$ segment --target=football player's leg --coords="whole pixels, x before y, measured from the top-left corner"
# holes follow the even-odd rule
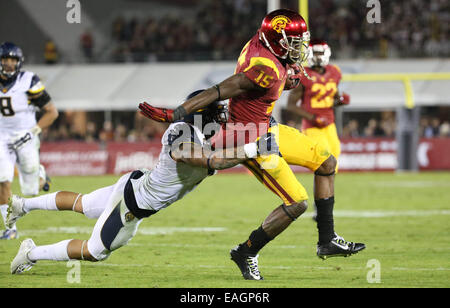
[[[3,142],[0,137],[0,210],[5,226],[5,230],[1,236],[0,239],[12,239],[17,237],[17,232],[15,224],[11,226],[11,228],[6,227],[7,212],[8,206],[8,201],[12,194],[11,189],[11,184],[13,180],[14,176],[14,166],[16,159],[15,153],[8,150],[6,142]]]
[[[247,161],[245,165],[256,177],[259,181],[282,200],[282,204],[271,213],[262,224],[262,228],[270,238],[274,238],[287,228],[293,221],[306,211],[308,195],[304,187],[300,184],[287,163],[283,158],[276,155],[271,155],[271,158],[265,157],[260,157]],[[275,159],[276,163],[272,162],[268,165],[266,161]],[[273,164],[273,168],[266,168]]]
[[[14,223],[17,219],[34,210],[63,211],[72,211],[83,214],[89,218],[98,218],[106,208],[109,199],[116,186],[112,185],[110,186],[98,189],[88,194],[83,195],[75,192],[61,191],[31,198],[23,198],[13,195],[9,204],[9,214],[7,219],[9,224]]]
[[[337,161],[336,169],[336,173],[338,172],[339,162],[339,157],[341,153],[341,149],[340,142],[335,124],[331,124],[333,125],[329,125],[326,129],[327,138],[330,150],[330,151]]]
[[[303,131],[306,136],[310,137],[319,143],[324,147],[329,149],[330,153],[338,160],[341,152],[340,142],[335,124],[333,123],[324,128],[310,128]],[[336,168],[336,172],[337,174],[338,165]]]
[[[17,159],[19,175],[19,181],[21,189],[22,194],[26,196],[34,196],[39,194],[39,169],[40,165],[39,160],[39,139],[35,136],[34,139],[23,147],[17,151]]]
[[[328,147],[328,143],[326,142],[318,129],[312,129],[308,130],[310,135],[322,136],[320,142],[308,136],[293,128],[283,125],[278,125],[279,140],[280,152],[289,164],[299,165],[314,171],[314,197],[317,214],[316,220],[319,233],[319,243],[328,243],[334,236],[333,208],[334,206],[334,177],[336,165],[336,159],[332,156]]]
[[[299,183],[284,159],[276,155],[271,155],[270,159],[259,157],[257,159],[247,161],[245,165],[256,177],[265,186],[282,200],[283,204],[278,207],[269,214],[258,229],[252,231],[248,239],[230,251],[231,258],[239,267],[245,279],[262,280],[258,267],[258,253],[266,244],[272,240],[282,232],[307,209],[307,201],[308,197],[306,191],[303,186]]]
[[[102,261],[109,257],[112,251],[126,245],[136,234],[138,227],[142,220],[134,216],[129,210],[125,203],[124,196],[124,189],[129,177],[129,173],[121,178],[115,186],[106,208],[100,216],[95,225],[90,238],[86,243],[86,250],[92,258],[90,261]],[[80,250],[80,257],[83,258],[85,257]]]
[[[62,241],[54,244],[41,246],[36,246],[32,240],[28,239],[23,242],[19,251],[11,264],[11,271],[13,274],[20,273],[23,268],[29,269],[39,260],[65,261],[73,259],[90,261],[94,262],[106,259],[112,251],[126,245],[128,242],[136,233],[138,226],[142,220],[137,218],[130,214],[125,204],[123,193],[125,184],[130,174],[121,177],[117,183],[113,186],[107,187],[110,193],[107,204],[95,225],[93,231],[89,240],[71,239]],[[99,197],[98,201],[101,202],[105,200],[104,194],[107,190],[98,190],[91,195],[92,201],[95,196]],[[73,201],[74,194],[61,196],[61,198],[67,198],[66,205]]]
[[[306,167],[314,172],[314,196],[317,213],[316,219],[319,236],[317,251],[317,255],[322,258],[337,256],[347,256],[356,253],[365,248],[365,244],[359,243],[347,242],[336,234],[334,230],[334,223],[333,212],[335,199],[334,198],[334,177],[337,166],[337,159],[331,154],[329,149],[325,147],[320,143],[294,129],[282,125],[278,125],[279,140],[280,152],[289,164],[294,164]]]

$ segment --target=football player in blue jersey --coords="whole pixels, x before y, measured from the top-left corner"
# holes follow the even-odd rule
[[[40,132],[51,125],[58,116],[58,112],[44,86],[37,75],[32,72],[20,70],[25,59],[21,48],[11,42],[5,42],[0,45],[0,57],[1,61],[0,74],[0,132],[0,189],[0,210],[5,222],[6,216],[8,199],[12,196],[11,186],[14,176],[14,170],[17,165],[22,195],[33,196],[38,194],[41,189],[49,191],[49,181],[44,168],[40,163],[39,156],[40,141],[39,136]],[[0,239],[13,239],[18,237],[17,229],[15,224],[3,232]],[[40,110],[43,114],[37,122],[35,113]]]

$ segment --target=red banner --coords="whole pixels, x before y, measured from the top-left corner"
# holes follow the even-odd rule
[[[100,149],[99,145],[95,143],[73,142],[62,142],[58,143],[44,143],[41,145],[40,156],[40,161],[46,168],[46,172],[51,175],[101,175],[107,173],[108,152],[104,150]]]
[[[396,151],[397,147],[397,143],[395,139],[379,138],[374,139],[362,138],[354,138],[350,139],[345,139],[341,140],[341,155],[339,158],[339,171],[346,171],[365,170],[370,171],[384,171],[395,170],[397,166],[397,155]]]
[[[48,173],[52,175],[87,175],[122,174],[140,168],[152,169],[158,161],[161,146],[160,142],[124,143],[118,143],[112,142],[103,147],[96,143],[70,142],[61,142],[59,143],[43,143],[41,147],[41,163],[45,165]],[[397,167],[397,144],[395,139],[379,138],[370,139],[354,138],[341,140],[342,153],[339,159],[339,171],[394,171]],[[420,170],[450,170],[450,138],[434,138],[426,139],[420,139],[417,155]],[[242,172],[247,170],[242,167],[236,167],[225,171],[229,172]],[[310,172],[302,167],[292,166],[293,172]]]
[[[419,165],[421,170],[450,170],[450,138],[422,138],[419,144],[417,156]]]
[[[121,174],[141,168],[152,169],[158,161],[160,150],[161,152],[161,143],[157,142],[144,142],[140,143],[109,143],[106,148],[109,154],[108,173],[113,174]]]

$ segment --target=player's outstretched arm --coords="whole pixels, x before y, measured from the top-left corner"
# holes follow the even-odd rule
[[[235,97],[252,90],[264,90],[264,89],[255,84],[247,77],[242,72],[231,76],[220,83],[208,89],[186,101],[174,110],[170,109],[154,107],[145,102],[140,104],[139,108],[144,116],[159,122],[174,122],[181,119],[186,115],[201,109],[218,100],[223,100]]]
[[[223,100],[235,97],[243,94],[248,91],[257,90],[262,90],[264,89],[258,86],[242,73],[238,73],[229,77],[220,83],[210,88],[196,96],[188,100],[182,104],[187,113],[190,113],[203,108],[207,106],[213,102],[217,100]]]
[[[181,143],[178,147],[171,150],[171,155],[174,160],[196,166],[198,166],[209,169],[221,170],[233,167],[249,159],[254,158],[259,155],[279,155],[279,148],[273,134],[268,133],[260,137],[256,142],[255,142],[232,148],[227,148],[220,150],[212,151],[195,143]]]
[[[218,151],[211,151],[204,148],[197,144],[189,143],[182,143],[177,151],[172,150],[171,155],[174,160],[186,163],[190,165],[197,166],[209,169],[220,170],[230,168],[239,164],[248,159],[244,151],[243,147],[234,148],[230,148]]]

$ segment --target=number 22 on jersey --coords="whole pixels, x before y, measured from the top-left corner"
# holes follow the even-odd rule
[[[334,97],[337,91],[337,86],[335,82],[329,82],[325,84],[317,83],[313,83],[311,90],[313,92],[317,92],[311,99],[311,107],[314,108],[329,108],[333,106],[334,102]]]

